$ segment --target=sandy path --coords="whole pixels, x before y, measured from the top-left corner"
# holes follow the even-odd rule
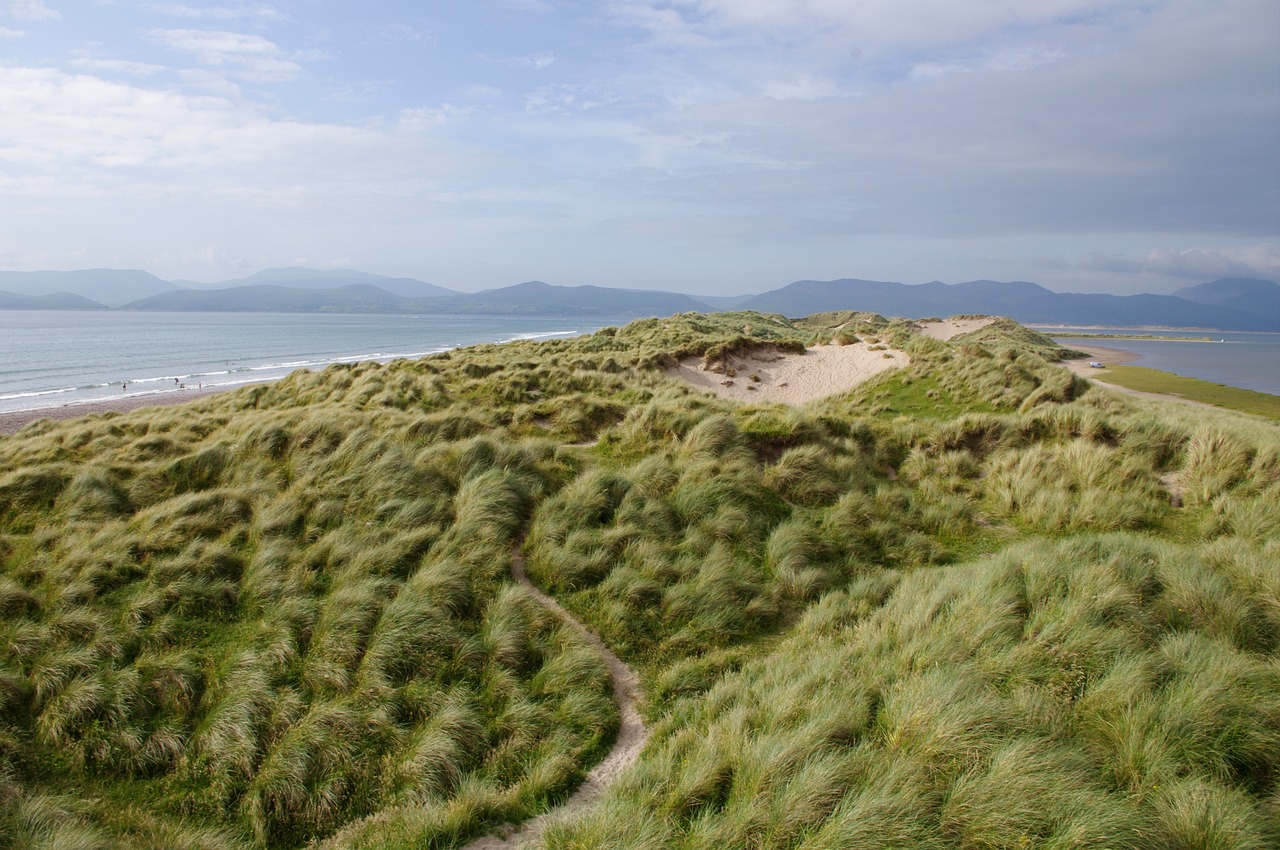
[[[513,555],[511,576],[542,604],[578,633],[602,655],[608,668],[615,700],[619,706],[620,726],[614,746],[605,758],[593,768],[573,795],[561,805],[501,834],[484,836],[464,846],[464,850],[510,850],[534,841],[551,820],[586,807],[603,793],[622,771],[636,760],[647,739],[648,732],[638,711],[640,692],[639,680],[635,672],[615,655],[596,634],[590,631],[552,598],[536,587],[527,577],[522,554],[517,550]]]

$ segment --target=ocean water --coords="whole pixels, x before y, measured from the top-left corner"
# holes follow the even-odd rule
[[[1197,330],[1164,330],[1112,328],[1064,328],[1035,327],[1066,347],[1100,347],[1124,351],[1137,356],[1130,365],[1152,368],[1222,384],[1280,396],[1280,333],[1239,333]],[[1055,331],[1076,331],[1084,333],[1126,333],[1184,337],[1212,337],[1212,342],[1114,339],[1085,339],[1054,336]]]
[[[625,317],[459,317],[424,315],[275,314],[0,311],[0,412],[49,408],[130,396],[198,392],[278,379],[297,369],[319,370],[336,362],[413,358],[476,343],[573,336],[631,320]]]

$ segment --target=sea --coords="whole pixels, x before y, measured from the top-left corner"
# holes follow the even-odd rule
[[[465,345],[575,336],[630,321],[635,317],[486,316],[314,314],[0,311],[0,413],[86,404],[124,397],[193,394],[276,380],[297,369],[320,370],[333,363],[413,359]]]
[[[1138,328],[1076,328],[1032,326],[1067,347],[1084,348],[1098,347],[1123,351],[1135,356],[1130,365],[1146,367],[1213,382],[1280,396],[1280,333],[1242,333],[1217,331]],[[1187,341],[1060,337],[1054,335],[1061,332],[1134,334],[1181,338]]]

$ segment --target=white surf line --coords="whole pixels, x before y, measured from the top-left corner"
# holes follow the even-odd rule
[[[607,647],[598,635],[588,629],[551,597],[540,590],[527,577],[522,553],[517,549],[512,556],[511,574],[513,579],[527,590],[545,607],[555,614],[589,643],[601,654],[608,668],[615,700],[619,708],[620,723],[616,741],[607,756],[593,768],[575,792],[562,804],[519,825],[508,825],[503,832],[482,837],[464,845],[463,850],[512,850],[536,839],[551,820],[583,808],[599,797],[625,769],[635,761],[646,742],[649,732],[638,711],[640,689],[638,675]]]

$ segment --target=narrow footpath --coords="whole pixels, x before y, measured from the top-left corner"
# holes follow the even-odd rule
[[[607,756],[592,769],[577,790],[562,804],[518,826],[510,826],[506,832],[482,837],[464,846],[464,850],[510,850],[535,841],[550,820],[585,808],[601,795],[625,768],[636,760],[647,739],[648,731],[638,711],[640,693],[639,680],[635,672],[615,655],[600,638],[528,579],[522,554],[518,549],[512,553],[511,577],[524,587],[543,605],[576,631],[601,654],[608,668],[615,700],[619,708],[620,724],[616,741]]]

